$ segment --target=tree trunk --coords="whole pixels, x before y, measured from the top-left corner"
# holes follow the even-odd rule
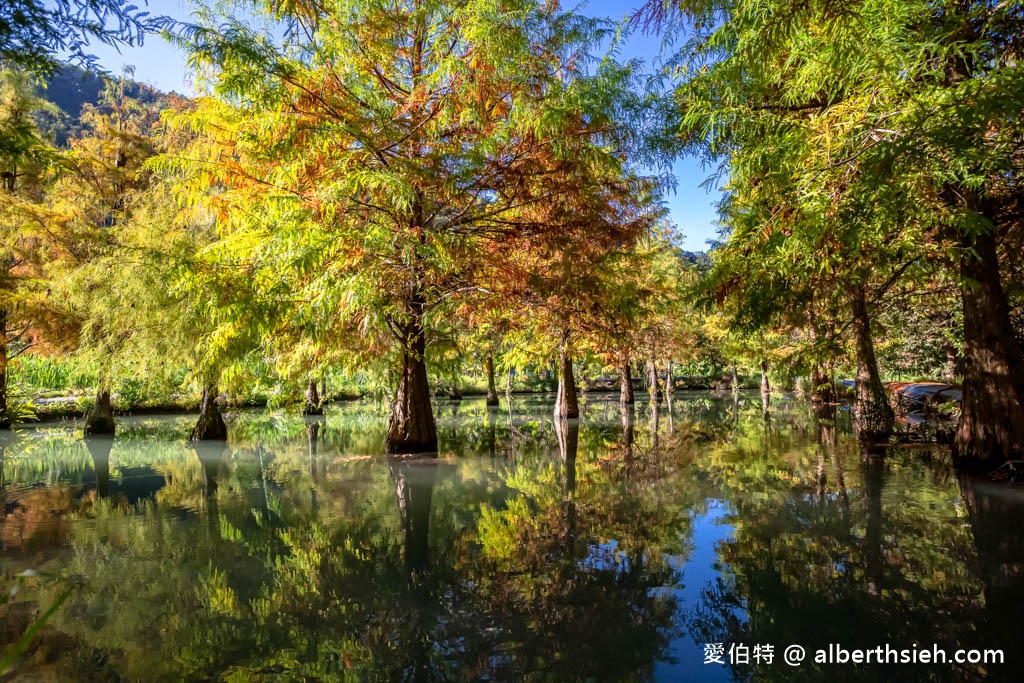
[[[492,354],[488,354],[485,362],[487,375],[487,389],[486,406],[495,406],[499,405],[499,401],[496,386],[494,362]]]
[[[674,393],[675,387],[673,361],[670,359],[666,361],[666,376],[665,393],[669,403],[671,404],[671,398]]]
[[[859,437],[862,441],[886,441],[892,433],[894,418],[893,410],[881,382],[878,371],[870,325],[865,288],[859,285],[852,292],[851,304],[856,350],[856,395],[853,408],[854,425]]]
[[[412,322],[406,325],[403,354],[403,365],[389,425],[385,446],[386,454],[416,454],[436,452],[438,446],[436,428],[432,407],[425,361],[425,335],[421,315],[414,315]]]
[[[208,384],[203,387],[202,391],[199,416],[196,425],[191,434],[191,440],[196,441],[206,440],[227,441],[227,427],[216,403],[217,389],[214,384]]]
[[[835,391],[831,379],[820,364],[815,364],[812,373],[812,403],[819,404],[830,404],[835,403],[836,399]]]
[[[554,411],[554,417],[562,419],[574,419],[579,417],[579,411],[575,381],[573,370],[573,361],[570,346],[570,336],[568,330],[562,333],[559,345],[558,370],[558,386]]]
[[[834,382],[821,363],[814,361],[811,377],[811,399],[813,404],[830,404],[836,402]],[[809,307],[806,312],[807,328],[812,343],[816,346],[819,339],[818,319],[812,307]]]
[[[620,404],[625,405],[630,405],[634,404],[635,400],[631,369],[628,353],[623,353],[620,358],[619,370],[620,396]]]
[[[9,311],[5,308],[0,308],[0,429],[9,429],[13,423],[9,412],[7,372],[8,368],[8,329]],[[8,253],[0,253],[0,281],[7,281],[13,262],[13,256]],[[9,192],[14,191],[16,177],[15,168],[11,168],[10,175],[4,178],[5,189]]]
[[[513,368],[509,366],[508,372],[506,378],[506,386],[505,390],[507,402],[511,407],[512,387]]]
[[[661,398],[661,392],[658,379],[657,366],[653,354],[648,360],[647,366],[648,382],[648,388],[650,395],[650,399],[653,401],[659,401]]]
[[[732,392],[738,392],[740,388],[740,384],[735,359],[731,363],[731,374]]]
[[[9,413],[7,386],[7,371],[8,367],[6,317],[7,319],[7,311],[0,309],[0,429],[7,429],[11,427],[12,422]]]
[[[768,377],[768,368],[766,360],[761,360],[760,364],[761,380],[761,391],[762,395],[766,395],[770,393],[771,389]]]
[[[982,233],[972,244],[962,243],[961,270],[961,292],[963,303],[964,327],[963,400],[960,420],[953,446],[953,459],[958,466],[979,470],[992,469],[1009,460],[1024,457],[1024,356],[1011,326],[1009,305],[1000,280],[995,238],[991,233]]]
[[[325,414],[321,404],[321,397],[318,391],[316,380],[311,377],[308,381],[307,388],[305,394],[305,403],[303,411],[303,415],[310,416],[317,416]]]
[[[649,405],[650,409],[650,427],[651,449],[651,454],[657,457],[659,448],[659,436],[660,416],[659,403],[652,400]]]
[[[115,433],[116,427],[111,402],[110,391],[101,384],[97,391],[94,403],[85,418],[84,434],[87,436],[92,435],[111,435]]]
[[[943,369],[942,379],[946,382],[951,384],[955,383],[957,378],[960,373],[960,361],[958,352],[955,346],[947,340],[945,344],[946,362]]]

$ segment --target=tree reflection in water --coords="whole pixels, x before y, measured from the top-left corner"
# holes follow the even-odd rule
[[[1021,496],[1010,487],[952,478],[945,456],[900,449],[862,454],[847,432],[845,415],[776,399],[769,423],[757,397],[677,393],[670,402],[637,412],[591,393],[583,421],[551,421],[550,405],[518,397],[507,420],[471,399],[439,424],[442,452],[436,461],[389,460],[374,450],[386,425],[386,413],[357,405],[341,405],[320,421],[243,414],[228,446],[187,445],[187,421],[155,419],[127,423],[115,440],[82,442],[70,432],[46,427],[5,445],[2,536],[13,551],[30,544],[41,568],[71,577],[77,590],[44,630],[19,673],[27,677],[67,680],[303,679],[438,680],[635,680],[668,675],[664,663],[686,641],[854,648],[937,643],[944,648],[1001,646],[1016,654],[1024,543]],[[720,671],[736,680],[974,680],[992,674],[1010,680],[1014,668],[815,666],[738,664]],[[709,516],[711,500],[724,530],[711,550],[716,560],[704,570],[691,566],[695,523]],[[55,596],[40,584],[18,594],[20,615]],[[0,555],[4,580],[23,567],[21,553]]]

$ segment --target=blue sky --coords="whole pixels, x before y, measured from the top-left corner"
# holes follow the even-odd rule
[[[707,248],[707,240],[716,237],[717,204],[721,193],[716,189],[707,192],[701,185],[710,173],[697,159],[685,158],[677,161],[673,166],[677,186],[674,193],[670,192],[666,198],[671,216],[683,237],[682,244],[688,250],[699,251]],[[158,37],[151,36],[142,47],[114,49],[104,45],[93,46],[91,50],[108,71],[117,73],[126,65],[134,66],[136,79],[166,91],[173,90],[183,93],[191,93],[191,81],[183,54]],[[639,58],[650,68],[655,63],[661,47],[661,38],[636,34],[631,36],[623,47],[620,57],[624,59]],[[642,0],[619,2],[612,0],[592,0],[576,7],[585,14],[618,20],[631,13]],[[150,0],[148,9],[153,12],[183,18],[188,16],[190,4],[184,0]],[[562,2],[563,6],[572,7],[572,2]]]

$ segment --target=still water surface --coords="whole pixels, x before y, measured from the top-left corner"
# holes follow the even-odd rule
[[[330,680],[802,680],[1019,680],[1024,656],[1024,489],[958,479],[944,450],[905,447],[864,454],[847,432],[848,415],[816,417],[808,404],[778,398],[766,417],[759,396],[717,397],[703,393],[677,396],[671,409],[641,403],[624,414],[612,395],[591,395],[578,426],[555,428],[549,402],[534,396],[488,412],[481,399],[438,403],[441,456],[437,461],[394,461],[382,455],[387,414],[369,402],[337,405],[321,420],[246,412],[236,418],[228,446],[187,443],[193,417],[125,418],[115,439],[85,439],[70,422],[0,433],[0,577],[6,590],[26,568],[54,575],[25,580],[11,604],[0,606],[0,645],[11,643],[66,590],[69,597],[35,639],[14,677],[25,681]],[[1005,648],[1007,665],[816,665],[813,652],[832,643],[849,648],[945,648]],[[788,645],[802,645],[811,655],[797,668],[781,661]],[[705,664],[707,643],[722,643],[724,664]]]

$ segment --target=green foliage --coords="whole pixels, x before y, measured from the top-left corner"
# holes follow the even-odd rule
[[[92,363],[85,363],[71,359],[50,356],[44,357],[29,353],[25,353],[13,360],[10,367],[10,381],[23,384],[27,388],[37,391],[42,390],[59,390],[65,392],[71,392],[95,386],[97,378],[96,366]]]

